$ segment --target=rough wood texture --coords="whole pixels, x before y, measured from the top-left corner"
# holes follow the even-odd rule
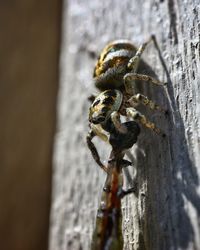
[[[60,42],[61,1],[57,0],[37,1],[39,0],[21,0],[17,1],[0,1],[0,31],[1,35],[0,42],[0,114],[1,118],[0,127],[0,245],[1,250],[43,250],[47,249],[48,243],[48,234],[51,191],[52,155],[53,139],[55,127],[56,115],[56,102],[58,83],[58,58]]]
[[[166,116],[141,109],[145,114],[161,128],[166,132],[167,136],[165,140],[143,128],[137,146],[133,148],[132,152],[136,157],[135,164],[137,171],[138,193],[130,195],[123,200],[124,230],[124,249],[150,249],[154,250],[183,249],[200,249],[200,191],[199,176],[200,146],[199,142],[200,134],[200,72],[199,68],[200,50],[199,36],[200,28],[199,17],[200,13],[199,1],[152,0],[94,1],[69,0],[68,5],[68,13],[64,12],[63,35],[63,45],[61,57],[61,83],[58,109],[59,113],[58,129],[56,137],[54,163],[54,183],[51,221],[50,250],[71,249],[89,249],[100,194],[105,176],[101,169],[96,166],[85,144],[85,137],[87,130],[87,110],[89,106],[86,96],[94,91],[91,80],[95,59],[91,58],[88,52],[92,47],[98,51],[109,41],[118,38],[129,38],[137,45],[147,40],[153,32],[157,37],[160,52],[151,44],[143,57],[152,68],[159,79],[168,83],[166,88],[158,88],[141,82],[138,90],[168,109],[170,115]],[[107,160],[110,149],[102,143],[97,144],[103,159]],[[130,169],[132,176],[135,170]]]

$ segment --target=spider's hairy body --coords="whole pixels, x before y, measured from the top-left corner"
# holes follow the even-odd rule
[[[98,95],[92,97],[93,102],[90,107],[89,112],[90,131],[87,137],[87,144],[91,151],[94,158],[100,167],[106,171],[106,167],[101,162],[97,151],[92,141],[93,136],[98,136],[103,140],[110,143],[113,148],[113,142],[116,136],[121,135],[120,139],[118,142],[118,146],[120,149],[120,144],[121,138],[129,140],[134,134],[133,130],[138,131],[138,126],[127,127],[125,123],[121,123],[120,116],[122,115],[133,119],[134,122],[142,125],[160,135],[166,136],[165,134],[135,108],[140,104],[142,104],[154,111],[157,110],[162,112],[166,111],[147,97],[139,93],[136,93],[136,81],[143,81],[150,82],[158,86],[163,86],[163,84],[158,80],[148,75],[138,73],[138,67],[141,61],[141,67],[144,63],[141,58],[143,52],[150,41],[154,41],[154,37],[151,37],[151,39],[137,48],[128,40],[117,40],[110,43],[103,49],[101,53],[94,69],[93,79],[95,86],[102,92]],[[127,145],[131,145],[131,143],[127,143]]]
[[[124,88],[123,83],[123,78],[126,73],[130,72],[130,71],[127,67],[127,65],[130,59],[136,54],[137,48],[128,40],[117,40],[108,44],[102,51],[97,62],[94,70],[94,74],[93,74],[95,86],[100,90],[113,89],[119,89]]]

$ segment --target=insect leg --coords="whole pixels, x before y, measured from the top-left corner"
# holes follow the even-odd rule
[[[136,186],[131,188],[130,188],[126,190],[122,189],[122,188],[119,190],[119,194],[118,194],[120,198],[122,198],[127,195],[131,193],[135,193],[137,191],[137,187]]]
[[[162,107],[158,105],[147,97],[141,94],[135,94],[137,95],[133,95],[128,101],[132,107],[134,107],[141,103],[146,106],[152,110],[158,110],[158,111],[166,113],[166,110],[162,108]]]
[[[119,163],[121,168],[125,168],[132,165],[132,162],[129,161],[125,159],[121,159],[118,163]],[[116,162],[116,159],[114,158],[110,158],[112,159],[109,159],[108,163],[111,164],[114,162]]]
[[[92,140],[95,135],[95,133],[91,130],[90,130],[86,138],[86,140],[88,147],[89,148],[94,159],[99,166],[106,172],[107,172],[107,169],[103,164],[100,159],[100,157],[96,148],[93,142],[92,141]]]
[[[131,107],[126,109],[127,116],[132,118],[137,122],[138,122],[143,125],[147,128],[151,129],[153,131],[159,135],[163,136],[164,138],[165,136],[165,135],[160,129],[156,127],[156,125],[148,120],[147,119],[147,118],[134,108]]]

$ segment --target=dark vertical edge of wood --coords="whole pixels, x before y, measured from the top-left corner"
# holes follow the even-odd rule
[[[58,0],[54,0],[57,1],[58,6],[57,13],[57,21],[56,19],[57,25],[57,34],[55,34],[57,40],[56,53],[56,62],[55,60],[56,68],[55,81],[57,84],[56,88],[54,101],[53,106],[54,110],[53,114],[54,114],[53,124],[53,128],[51,138],[51,147],[49,161],[50,159],[50,166],[49,191],[49,195],[48,212],[46,238],[46,249],[49,249],[49,240],[51,224],[50,217],[52,201],[52,195],[53,189],[52,185],[53,173],[53,156],[55,148],[54,147],[56,130],[57,128],[57,123],[58,97],[59,88],[60,76],[60,69],[59,67],[60,63],[60,59],[62,40],[62,29],[63,11],[64,1],[65,1],[65,6],[68,0]]]
[[[52,170],[52,157],[55,131],[56,127],[57,96],[59,77],[59,63],[62,11],[62,1],[58,0],[44,1],[33,0],[29,1],[20,0],[17,3],[13,2],[2,1],[0,5],[0,25],[1,35],[0,48],[1,52],[0,73],[0,111],[1,115],[0,132],[0,195],[1,199],[0,212],[0,231],[1,249],[8,250],[36,250],[40,250],[48,249],[49,216],[51,200]]]

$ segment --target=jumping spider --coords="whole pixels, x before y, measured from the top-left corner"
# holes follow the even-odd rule
[[[164,136],[164,133],[153,123],[148,120],[145,116],[135,109],[136,106],[141,103],[151,109],[165,112],[165,110],[142,94],[135,94],[135,81],[138,80],[147,81],[159,86],[163,86],[164,84],[149,75],[138,74],[137,71],[141,56],[148,43],[156,38],[152,36],[149,41],[141,45],[138,50],[129,40],[117,40],[107,45],[103,50],[98,60],[94,70],[94,81],[95,85],[101,92],[98,96],[90,98],[93,102],[90,107],[89,114],[90,130],[87,136],[87,144],[95,160],[100,167],[107,171],[106,167],[101,162],[97,151],[92,141],[93,137],[97,135],[103,140],[108,142],[113,146],[125,149],[131,148],[134,142],[134,137],[138,132],[139,127],[137,123],[141,124],[146,127],[152,130],[159,135]],[[127,126],[127,123],[121,123],[120,119],[120,115],[122,115],[133,119],[131,126]],[[109,132],[109,139],[105,131]],[[120,141],[123,141],[123,145],[120,145]],[[123,140],[126,136],[127,140]]]

